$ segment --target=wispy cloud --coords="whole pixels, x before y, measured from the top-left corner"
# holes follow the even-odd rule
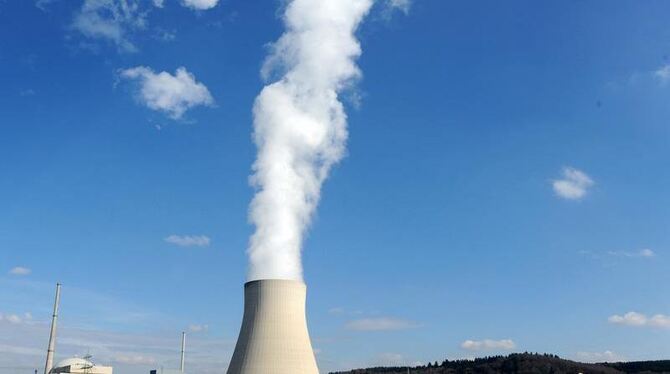
[[[25,313],[21,316],[16,314],[4,314],[0,313],[0,322],[5,321],[3,322],[7,322],[11,324],[15,324],[28,323],[32,322],[32,317],[31,313]]]
[[[482,340],[467,340],[462,343],[461,348],[472,351],[491,350],[511,350],[516,348],[516,344],[510,339],[495,340],[489,339]]]
[[[37,93],[36,92],[35,90],[29,88],[29,89],[20,90],[19,95],[23,97],[33,96]]]
[[[652,316],[648,316],[644,314],[632,311],[622,315],[613,315],[608,318],[608,323],[637,327],[670,328],[670,316],[661,314],[656,314]]]
[[[606,266],[611,266],[617,263],[639,261],[651,261],[657,257],[656,251],[646,248],[645,249],[631,250],[618,250],[602,251],[582,250],[578,251],[578,254],[592,260],[597,261]]]
[[[100,39],[108,41],[114,44],[120,51],[127,52],[132,52],[137,51],[137,47],[131,40],[131,35],[134,31],[146,28],[146,19],[147,11],[141,9],[139,0],[85,0],[81,8],[76,14],[72,23],[72,27],[86,37],[92,39]]]
[[[402,319],[387,317],[379,317],[377,318],[366,318],[349,321],[346,325],[347,329],[359,331],[379,331],[402,330],[420,327],[420,326],[417,322]]]
[[[210,9],[216,6],[219,0],[182,0],[181,2],[183,6],[191,8],[197,10],[205,10]]]
[[[111,359],[115,362],[132,365],[152,365],[157,362],[155,358],[151,356],[147,356],[136,354],[118,354]]]
[[[609,251],[607,255],[619,257],[640,258],[647,258],[647,259],[655,257],[656,255],[654,251],[650,249],[642,249],[634,251]]]
[[[637,255],[641,257],[648,257],[646,258],[654,257],[656,256],[655,252],[650,249],[643,249],[639,251],[638,251]]]
[[[204,235],[174,235],[174,234],[164,238],[164,241],[168,243],[183,247],[205,247],[209,246],[211,241],[209,237]]]
[[[177,34],[176,30],[169,30],[162,28],[158,27],[154,29],[154,33],[153,37],[158,40],[165,42],[173,41],[177,38]]]
[[[333,307],[328,310],[328,313],[331,314],[336,315],[340,315],[345,314],[345,309],[342,307]]]
[[[140,103],[151,109],[163,112],[173,119],[180,119],[187,110],[199,106],[213,106],[214,100],[205,84],[196,81],[195,76],[183,67],[179,67],[173,75],[164,71],[157,73],[147,67],[140,66],[120,71],[120,77],[139,82],[139,89],[137,93],[137,98]]]
[[[56,1],[57,0],[36,0],[35,2],[35,6],[39,9],[45,12],[48,10],[48,6],[52,3]]]
[[[412,0],[386,0],[385,4],[386,8],[386,12],[390,13],[396,10],[400,11],[405,14],[408,14],[412,4]]]
[[[76,12],[72,22],[71,28],[90,40],[101,40],[111,43],[121,52],[137,52],[139,48],[135,42],[141,32],[150,29],[148,19],[149,13],[154,9],[159,10],[164,8],[165,0],[153,0],[149,1],[139,0],[84,0],[80,9]],[[180,4],[185,7],[196,10],[203,10],[210,9],[216,6],[219,0],[181,0]],[[57,0],[37,0],[35,4],[38,8],[44,11],[48,11],[48,6]],[[82,47],[97,50],[96,46],[89,43],[81,43]],[[161,32],[159,27],[159,34],[171,40],[173,35]],[[146,4],[151,3],[153,7]]]
[[[587,193],[589,188],[594,185],[594,181],[584,172],[571,167],[564,167],[562,171],[562,178],[552,181],[553,190],[559,197],[570,200],[581,200]]]
[[[209,327],[207,324],[190,324],[188,328],[189,332],[196,333],[200,332],[204,332],[208,331]]]
[[[656,70],[654,72],[654,77],[662,84],[667,84],[670,80],[670,64],[666,64],[666,65],[660,67]]]
[[[12,268],[8,273],[12,275],[23,276],[31,274],[31,269],[30,269],[26,267],[19,266]]]
[[[19,316],[15,314],[11,314],[5,315],[0,314],[0,321],[6,321],[10,323],[17,324],[22,322],[22,320]]]
[[[575,357],[580,361],[592,363],[601,362],[616,362],[627,361],[624,357],[609,350],[602,352],[578,352]]]

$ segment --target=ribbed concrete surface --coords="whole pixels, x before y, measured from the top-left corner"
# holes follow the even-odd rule
[[[306,286],[302,282],[290,280],[258,280],[245,283],[245,302],[243,322],[233,356],[227,374],[319,374],[307,328],[305,312]]]

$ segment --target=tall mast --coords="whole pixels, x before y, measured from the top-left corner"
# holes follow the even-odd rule
[[[49,374],[53,366],[53,361],[55,349],[56,331],[57,324],[58,310],[60,298],[60,294],[61,284],[57,282],[56,288],[56,292],[53,312],[51,326],[50,334],[47,353],[45,368],[44,374]]]
[[[181,349],[180,371],[182,373],[184,373],[185,353],[185,342],[186,336],[185,332],[182,332]]]

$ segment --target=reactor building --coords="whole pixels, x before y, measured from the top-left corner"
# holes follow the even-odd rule
[[[96,365],[87,358],[75,358],[77,357],[63,360],[57,364],[50,371],[51,374],[71,373],[84,374],[113,374],[113,369],[112,367]]]
[[[244,311],[242,324],[234,352],[228,369],[227,374],[319,374],[307,327],[306,316],[306,286],[302,281],[273,279],[264,279],[247,282],[244,287]]]

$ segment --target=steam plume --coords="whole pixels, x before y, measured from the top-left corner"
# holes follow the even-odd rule
[[[250,260],[249,279],[302,279],[301,254],[302,238],[319,200],[321,186],[332,166],[344,156],[347,134],[347,121],[343,106],[337,95],[361,75],[354,61],[362,52],[354,34],[357,28],[371,7],[373,0],[291,0],[286,7],[283,18],[286,30],[279,40],[272,45],[272,52],[265,62],[261,73],[266,78],[277,72],[279,79],[263,88],[254,105],[254,138],[258,151],[250,183],[258,190],[250,206],[250,220],[257,228],[251,239],[249,251]]]

